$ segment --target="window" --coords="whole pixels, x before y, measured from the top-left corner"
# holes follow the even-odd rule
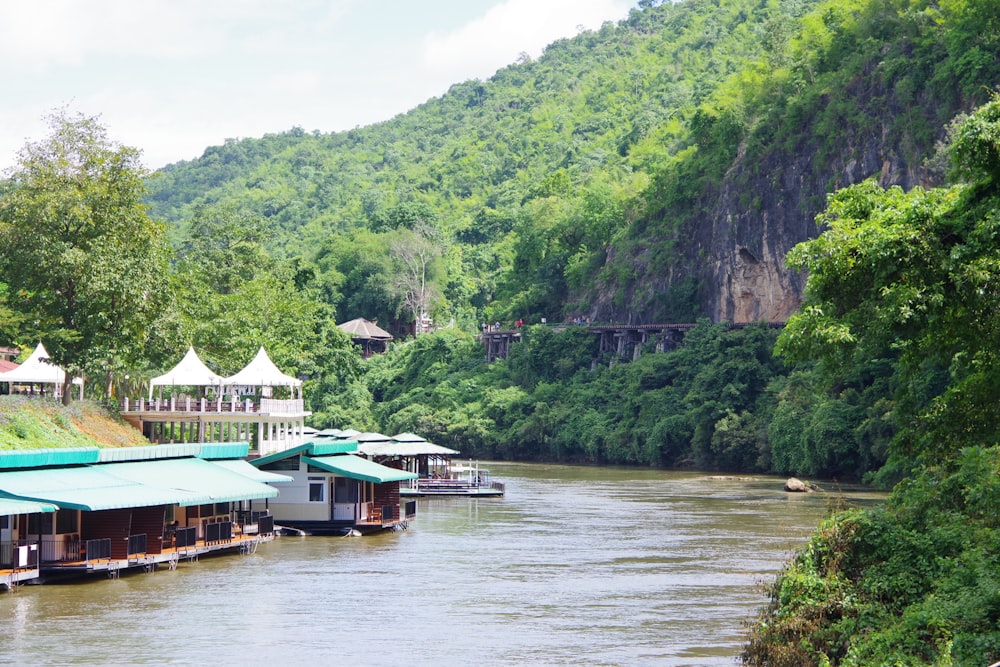
[[[53,517],[52,513],[46,513],[42,514],[28,514],[28,531],[29,535],[49,535],[53,534]]]
[[[63,534],[78,532],[78,514],[77,510],[59,510],[56,514],[56,534]]]
[[[359,503],[359,483],[355,480],[339,476],[334,478],[335,492],[335,503]]]
[[[319,477],[309,477],[309,502],[325,502],[325,492],[326,482],[325,478]]]
[[[10,517],[6,515],[2,515],[4,516],[0,516],[0,530],[8,530],[10,527]]]

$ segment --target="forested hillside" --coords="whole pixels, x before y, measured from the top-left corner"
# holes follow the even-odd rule
[[[950,118],[983,102],[997,80],[997,41],[983,26],[996,25],[996,8],[987,0],[836,0],[689,0],[677,3],[643,2],[626,21],[551,44],[537,61],[525,60],[501,70],[487,81],[469,81],[388,122],[332,135],[295,130],[208,148],[200,159],[170,166],[151,181],[153,216],[172,222],[174,242],[183,243],[197,210],[226,203],[256,215],[271,252],[300,260],[341,322],[360,316],[385,322],[414,319],[414,302],[440,322],[552,321],[583,313],[595,319],[639,322],[692,321],[699,315],[718,321],[785,320],[801,298],[802,276],[785,268],[784,255],[793,245],[817,234],[814,218],[831,190],[876,175],[882,185],[936,184],[940,176],[927,163]],[[426,293],[408,299],[398,248],[428,240]]]

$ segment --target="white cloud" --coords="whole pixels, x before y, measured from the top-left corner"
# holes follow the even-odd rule
[[[423,46],[423,62],[428,69],[452,74],[452,82],[475,77],[490,76],[497,70],[516,61],[521,52],[534,57],[540,55],[544,47],[557,39],[574,35],[582,28],[597,29],[604,21],[623,19],[632,3],[621,0],[507,0],[488,10],[486,14],[447,34],[431,34],[425,40]]]
[[[68,106],[70,111],[99,116],[113,139],[142,150],[149,168],[198,157],[205,148],[231,138],[255,137],[298,127],[329,132],[386,120],[446,91],[453,84],[471,78],[487,78],[525,52],[537,56],[548,42],[576,34],[578,24],[592,29],[624,17],[635,0],[437,0],[419,3],[406,0],[243,0],[0,0],[0,74],[4,82],[4,102],[0,107],[0,168],[11,165],[24,142],[44,139],[48,131],[42,118],[56,107]]]

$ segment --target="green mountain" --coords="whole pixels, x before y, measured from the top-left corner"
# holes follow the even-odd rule
[[[195,211],[225,204],[261,217],[274,255],[299,258],[311,267],[339,321],[361,316],[386,322],[406,317],[404,300],[393,287],[392,239],[414,228],[439,250],[428,265],[431,291],[425,308],[437,321],[550,320],[588,314],[593,320],[689,321],[700,315],[730,321],[783,320],[798,307],[802,277],[786,268],[783,255],[796,243],[817,235],[814,219],[830,191],[875,175],[882,185],[936,184],[940,177],[927,163],[951,118],[983,102],[1000,78],[998,39],[982,26],[996,26],[998,9],[986,0],[935,2],[928,0],[688,0],[676,3],[643,2],[623,22],[553,43],[537,61],[525,60],[498,71],[490,80],[458,83],[445,94],[385,123],[333,134],[291,131],[209,147],[200,159],[168,166],[151,181],[153,216],[173,223],[173,239],[181,246]]]

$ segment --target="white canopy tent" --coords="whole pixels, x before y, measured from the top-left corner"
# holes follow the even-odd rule
[[[31,385],[38,384],[50,384],[55,386],[54,395],[61,395],[62,387],[65,382],[66,373],[62,368],[48,361],[49,355],[43,344],[39,343],[28,359],[15,369],[0,374],[0,382],[5,382],[13,384]],[[72,383],[79,386],[82,395],[83,380],[79,378],[73,378]]]
[[[242,386],[249,387],[268,387],[283,386],[298,388],[298,397],[301,398],[301,391],[302,381],[286,374],[279,370],[266,353],[262,346],[252,361],[240,371],[234,375],[224,379],[223,384],[232,387]]]
[[[210,370],[200,359],[191,346],[183,359],[171,370],[165,374],[154,378],[150,382],[150,400],[152,400],[154,386],[213,386],[220,387],[224,382],[224,378]]]

